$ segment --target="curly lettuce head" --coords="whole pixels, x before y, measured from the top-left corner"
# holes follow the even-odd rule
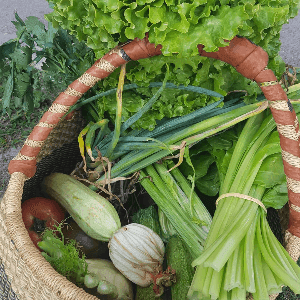
[[[54,12],[46,15],[46,19],[53,23],[71,31],[80,41],[85,40],[88,46],[96,50],[99,55],[104,55],[108,49],[115,47],[120,42],[124,42],[130,39],[145,37],[145,33],[149,32],[149,42],[163,45],[162,51],[164,56],[169,56],[176,52],[185,57],[198,55],[197,44],[203,44],[207,52],[217,51],[219,47],[228,45],[223,39],[231,40],[236,34],[248,37],[263,35],[263,30],[286,23],[288,18],[294,17],[298,11],[299,1],[281,0],[274,1],[266,0],[237,0],[233,1],[225,0],[192,0],[188,1],[170,0],[122,0],[47,0],[53,3]]]
[[[224,40],[231,40],[237,35],[244,36],[265,50],[269,56],[268,68],[272,70],[279,80],[285,69],[285,64],[279,54],[281,44],[279,39],[282,25],[297,15],[300,0],[202,0],[135,0],[48,0],[52,5],[54,11],[44,17],[56,27],[61,26],[93,49],[98,59],[120,43],[126,42],[128,39],[143,38],[148,31],[150,43],[162,45],[162,55],[142,60],[128,64],[126,78],[128,83],[135,83],[140,86],[147,87],[150,82],[163,81],[166,63],[170,64],[170,76],[169,81],[175,84],[194,85],[215,91],[225,96],[229,91],[238,90],[246,90],[248,94],[242,98],[247,103],[253,103],[262,92],[256,83],[242,76],[232,66],[221,61],[204,57],[199,57],[197,45],[202,44],[207,52],[217,51],[219,47],[229,45]],[[177,108],[183,105],[177,103],[178,97],[169,97],[165,106],[177,116],[194,111],[197,105],[189,105],[184,110]],[[167,114],[164,108],[148,111],[149,116],[144,118],[144,125],[140,124],[142,128],[154,128],[156,121]],[[118,72],[114,71],[110,76],[99,82],[100,92],[118,86]],[[109,114],[113,115],[113,99],[99,99],[97,104],[107,107]],[[136,95],[136,108],[146,99],[140,95]],[[206,106],[211,100],[209,96],[201,100],[201,105]],[[198,103],[191,95],[185,102],[193,101]]]

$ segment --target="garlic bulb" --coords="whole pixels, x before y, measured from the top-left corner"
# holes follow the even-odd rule
[[[162,274],[162,267],[165,250],[164,244],[159,235],[149,228],[143,225],[135,223],[132,223],[123,227],[114,233],[108,245],[109,249],[109,255],[111,260],[117,269],[126,277],[131,281],[142,287],[148,287],[153,281],[155,284],[155,279],[158,274]]]

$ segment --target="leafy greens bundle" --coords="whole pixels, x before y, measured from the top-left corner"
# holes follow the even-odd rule
[[[246,299],[247,292],[252,293],[254,300],[268,300],[270,294],[280,293],[283,285],[289,286],[295,293],[300,294],[300,269],[273,234],[267,222],[265,208],[271,207],[278,209],[284,206],[288,200],[285,175],[283,171],[279,135],[276,129],[276,124],[268,110],[248,120],[228,156],[220,155],[216,158],[220,176],[220,196],[230,193],[236,193],[249,196],[261,201],[264,207],[260,207],[257,203],[244,199],[240,196],[233,196],[229,195],[219,201],[208,236],[206,240],[202,254],[193,261],[193,266],[198,266],[188,295],[189,299],[238,299]],[[299,106],[294,109],[299,113]]]
[[[0,113],[3,115],[7,113],[10,117],[15,109],[20,113],[26,112],[29,114],[33,112],[35,108],[39,108],[45,100],[51,99],[56,96],[61,92],[72,82],[88,69],[94,61],[94,52],[82,42],[80,43],[77,39],[62,28],[54,29],[49,21],[47,30],[44,25],[36,16],[29,16],[26,20],[22,20],[16,12],[15,14],[16,21],[12,21],[16,28],[16,38],[8,41],[0,45]],[[44,59],[45,61],[39,70],[34,65]]]
[[[268,1],[264,0],[252,1],[207,0],[203,1],[147,0],[130,1],[76,0],[48,0],[54,11],[44,17],[56,27],[60,26],[68,30],[81,41],[94,50],[96,57],[100,58],[112,48],[133,38],[145,38],[145,33],[149,32],[149,42],[162,45],[163,55],[129,63],[127,67],[127,77],[125,83],[134,83],[141,87],[148,87],[151,82],[162,82],[166,71],[166,64],[170,65],[170,76],[168,81],[176,85],[193,85],[217,92],[224,96],[231,90],[245,90],[249,93],[242,99],[247,103],[253,103],[262,92],[255,82],[245,78],[231,66],[223,62],[205,57],[199,57],[196,45],[203,44],[206,52],[217,51],[219,47],[228,45],[223,39],[231,40],[235,35],[241,35],[248,38],[267,52],[269,56],[269,63],[268,68],[272,69],[278,78],[284,73],[284,63],[279,54],[280,46],[279,35],[283,24],[297,15],[299,1]],[[173,117],[182,116],[194,111],[196,102],[196,97],[190,96],[184,101],[176,95],[170,94],[164,98],[163,106],[151,108],[148,114],[149,121],[144,120],[135,125],[137,129],[152,129],[156,124],[156,120],[160,120],[164,116],[168,117],[169,111],[173,112]],[[145,90],[128,95],[132,98],[126,110],[128,117],[133,115],[145,101],[151,98],[145,99]],[[102,118],[104,107],[112,120],[115,116],[114,107],[114,100],[111,96],[97,100],[97,106],[102,108],[100,112]],[[99,83],[99,93],[117,86],[118,82],[118,72],[114,72]],[[211,99],[207,96],[196,105],[204,106],[210,103]],[[164,107],[168,107],[167,113]]]

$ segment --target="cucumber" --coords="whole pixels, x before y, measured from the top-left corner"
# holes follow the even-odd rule
[[[88,235],[93,238],[104,242],[108,242],[112,236],[114,232],[121,228],[121,223],[117,212],[112,204],[106,199],[90,189],[82,183],[77,180],[72,176],[60,173],[53,173],[45,178],[41,184],[42,191],[44,194],[60,203],[68,212],[82,230]]]
[[[170,236],[170,238],[166,248],[166,253],[167,265],[176,270],[176,283],[171,286],[172,300],[186,300],[188,291],[192,281],[194,274],[194,269],[191,264],[193,260],[187,248],[181,239],[176,235]]]
[[[134,216],[133,214],[132,220],[134,223],[138,223],[142,225],[146,226],[151,229],[155,232],[162,238],[162,230],[159,221],[158,213],[153,205],[152,205],[145,209],[140,209]]]
[[[143,287],[137,286],[137,288],[135,300],[162,300],[166,299],[163,297],[163,295],[159,297],[155,297],[155,294],[153,290],[153,282],[151,285],[147,287]]]

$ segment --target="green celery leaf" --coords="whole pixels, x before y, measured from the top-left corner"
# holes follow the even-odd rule
[[[5,85],[5,88],[3,96],[3,109],[9,108],[12,94],[13,93],[14,83],[14,71],[12,67],[11,72],[11,73],[8,78]]]
[[[289,200],[288,195],[288,191],[286,183],[282,183],[282,184],[275,185],[272,189],[268,190],[264,195],[262,199],[262,201],[266,208],[271,207],[275,209],[281,209],[288,201]]]
[[[232,130],[226,130],[226,131],[219,134],[211,137],[212,138],[207,139],[207,142],[211,145],[213,149],[217,150],[224,149],[222,150],[227,150],[232,147],[233,143],[233,141],[237,140],[237,133]]]
[[[198,154],[197,156],[190,156],[190,159],[192,164],[194,168],[194,171],[191,166],[188,162],[184,160],[179,167],[181,172],[187,177],[190,176],[194,176],[194,172],[195,170],[195,180],[197,180],[201,178],[206,175],[210,166],[214,163],[214,159],[212,155],[207,152],[203,152],[205,153]]]
[[[20,48],[16,48],[18,49],[15,49],[14,53],[10,54],[10,56],[16,64],[16,68],[18,71],[25,70],[26,70],[28,65],[31,61],[31,56],[30,58],[28,51],[27,54],[23,52]]]
[[[16,73],[15,76],[15,88],[14,92],[17,97],[22,98],[30,85],[30,77],[29,73],[22,72],[20,73]]]
[[[280,152],[279,154],[275,154],[268,157],[264,160],[259,170],[255,179],[254,184],[256,184],[262,186],[266,188],[271,188],[275,186],[276,185],[281,184],[286,182],[286,176],[284,172],[284,170],[282,158]]]
[[[46,39],[46,32],[44,24],[36,17],[34,16],[29,16],[25,22],[27,30],[32,34],[37,37],[39,41],[42,41]]]
[[[200,154],[201,152],[205,152],[206,151],[211,152],[212,150],[212,148],[210,144],[208,143],[208,139],[205,139],[193,146],[190,150],[190,157],[196,156]]]
[[[196,157],[194,155],[192,162],[195,169],[195,180],[197,180],[202,177],[206,175],[209,167],[214,161],[214,159],[210,154],[206,152]]]
[[[9,56],[10,54],[14,52],[15,48],[18,43],[15,39],[12,39],[6,42],[1,45],[0,46],[0,60],[3,60]]]
[[[203,177],[195,181],[195,184],[199,191],[204,194],[208,196],[215,196],[219,193],[220,187],[220,183],[218,171],[216,164],[212,164],[209,168],[207,174]]]

